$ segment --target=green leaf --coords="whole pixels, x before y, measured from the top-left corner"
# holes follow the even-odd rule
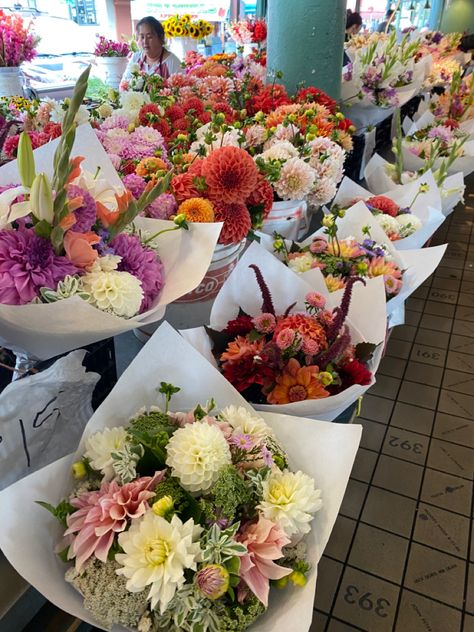
[[[48,511],[65,527],[67,527],[67,523],[66,519],[68,515],[74,512],[74,507],[67,501],[63,500],[55,507],[49,503],[42,501],[34,501],[39,505],[46,509]]]
[[[64,230],[59,226],[55,226],[52,230],[50,234],[50,239],[53,246],[57,254],[60,254],[63,246]]]
[[[59,552],[57,554],[60,560],[64,563],[68,563],[69,561],[68,557],[69,547],[66,547],[66,548]]]
[[[46,220],[42,220],[38,222],[35,225],[34,229],[36,234],[40,237],[47,239],[49,239],[52,231],[52,227]]]

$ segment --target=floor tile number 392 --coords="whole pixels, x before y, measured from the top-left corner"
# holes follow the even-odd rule
[[[357,586],[351,585],[347,585],[344,600],[348,603],[352,605],[356,604],[361,609],[367,611],[373,611],[378,617],[385,618],[389,615],[386,611],[386,607],[390,607],[390,602],[386,599],[382,597],[376,599],[372,597],[372,593],[370,592],[361,593]]]

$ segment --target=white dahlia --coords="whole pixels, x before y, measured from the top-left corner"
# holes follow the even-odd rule
[[[412,234],[418,230],[422,227],[422,223],[420,219],[416,216],[412,214],[402,214],[397,216],[396,220],[399,226],[399,230],[401,238],[404,238]]]
[[[237,407],[232,405],[224,408],[220,411],[219,417],[233,428],[233,430],[245,435],[249,435],[260,440],[270,437],[274,437],[273,430],[267,425],[263,419],[242,406]]]
[[[315,186],[308,197],[308,201],[311,205],[318,206],[324,205],[329,203],[334,197],[336,195],[337,189],[336,183],[332,180],[327,178],[322,178],[316,180]]]
[[[178,478],[185,489],[192,492],[206,491],[215,483],[222,468],[231,463],[231,456],[229,447],[223,434],[219,428],[204,422],[196,422],[178,429],[172,436],[167,446],[167,457],[166,464],[172,468],[172,475]]]
[[[94,264],[90,272],[82,277],[83,288],[90,296],[89,302],[99,309],[121,317],[130,318],[138,313],[144,295],[141,283],[139,279],[127,272],[114,269],[120,257],[104,257],[98,259]]]
[[[286,161],[281,169],[279,180],[273,185],[278,196],[284,200],[300,200],[306,197],[311,191],[314,184],[316,175],[314,169],[302,159],[295,157]]]
[[[129,530],[120,534],[118,540],[124,552],[116,555],[115,559],[122,567],[115,572],[127,578],[126,589],[133,593],[140,592],[150,585],[148,597],[151,601],[151,610],[159,603],[160,614],[163,614],[176,591],[185,583],[184,569],[196,570],[196,564],[200,557],[200,546],[198,540],[203,529],[195,525],[192,518],[184,524],[175,513],[169,522],[164,518],[149,511],[140,518],[133,521]]]
[[[124,427],[113,427],[111,428],[106,428],[89,436],[85,442],[85,446],[86,450],[84,455],[89,461],[92,468],[103,473],[105,480],[110,480],[116,475],[113,466],[112,452],[121,451],[127,440],[127,433]]]
[[[375,215],[376,221],[387,234],[392,234],[398,235],[400,232],[400,226],[396,218],[386,214],[383,213]]]
[[[259,145],[263,144],[267,136],[267,132],[266,128],[258,124],[254,124],[246,129],[245,133],[246,143],[247,147],[256,147]]]
[[[150,97],[148,93],[144,92],[125,91],[120,94],[120,104],[125,111],[132,112],[139,111],[142,106],[146,103],[150,103]]]
[[[297,273],[302,273],[307,271],[311,269],[313,262],[313,258],[311,253],[307,252],[298,256],[293,258],[288,261],[288,267],[293,271]]]
[[[313,479],[301,471],[295,472],[274,470],[268,479],[263,482],[263,496],[262,501],[258,506],[264,517],[279,525],[288,537],[305,534],[310,531],[309,523],[313,519],[312,515],[322,507],[321,490],[315,489]]]
[[[274,160],[287,160],[291,158],[295,158],[298,156],[298,152],[294,146],[288,141],[280,141],[274,144],[264,151],[259,157],[265,161]]]

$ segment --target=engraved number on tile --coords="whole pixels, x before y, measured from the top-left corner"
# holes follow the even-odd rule
[[[421,349],[418,349],[416,353],[417,356],[422,358],[435,360],[435,361],[440,359],[440,353],[436,352],[430,352],[426,350],[422,351]]]
[[[391,605],[389,601],[382,597],[377,598],[375,602],[371,599],[372,593],[370,592],[366,592],[361,595],[358,587],[349,584],[346,588],[346,592],[344,596],[344,600],[351,605],[357,604],[356,605],[363,610],[368,611],[374,611],[376,615],[382,618],[386,618],[389,614],[384,610]]]
[[[413,453],[418,454],[422,454],[423,444],[416,442],[412,442],[405,440],[400,442],[400,438],[393,435],[391,435],[389,439],[389,445],[393,447],[397,447],[403,450],[409,451],[413,451]]]
[[[435,298],[439,298],[451,300],[455,300],[456,296],[452,294],[448,294],[446,293],[433,290],[431,293],[431,297]],[[456,255],[454,256],[458,256],[460,255]]]

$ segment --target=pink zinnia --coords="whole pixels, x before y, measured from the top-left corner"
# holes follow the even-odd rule
[[[326,298],[320,293],[315,291],[313,292],[309,292],[306,296],[306,302],[312,307],[316,309],[324,309],[326,302]]]
[[[253,319],[253,324],[256,330],[260,333],[269,333],[273,332],[276,324],[276,320],[274,315],[270,313],[263,313]]]
[[[36,235],[33,229],[6,230],[0,230],[0,303],[14,305],[27,304],[37,297],[41,288],[45,287],[55,289],[59,281],[63,280],[65,276],[76,274],[78,270],[65,256],[57,256],[54,252],[51,242]]]
[[[269,581],[280,579],[292,573],[292,569],[280,566],[273,561],[283,557],[282,548],[291,542],[281,528],[261,515],[257,522],[245,525],[242,531],[238,536],[238,540],[245,544],[248,552],[240,558],[240,576],[248,587],[267,608],[268,604]]]
[[[276,339],[276,343],[279,349],[283,351],[292,345],[295,339],[295,332],[289,328],[285,328],[280,331]]]
[[[116,534],[125,530],[129,521],[143,515],[149,508],[148,501],[155,496],[154,489],[163,478],[166,472],[158,472],[152,477],[143,477],[121,486],[115,481],[103,483],[99,491],[86,492],[71,500],[70,504],[79,510],[67,516],[68,528],[65,532],[65,536],[74,534],[75,536],[68,553],[68,559],[76,558],[76,567],[78,571],[88,559],[93,555],[105,564]]]

